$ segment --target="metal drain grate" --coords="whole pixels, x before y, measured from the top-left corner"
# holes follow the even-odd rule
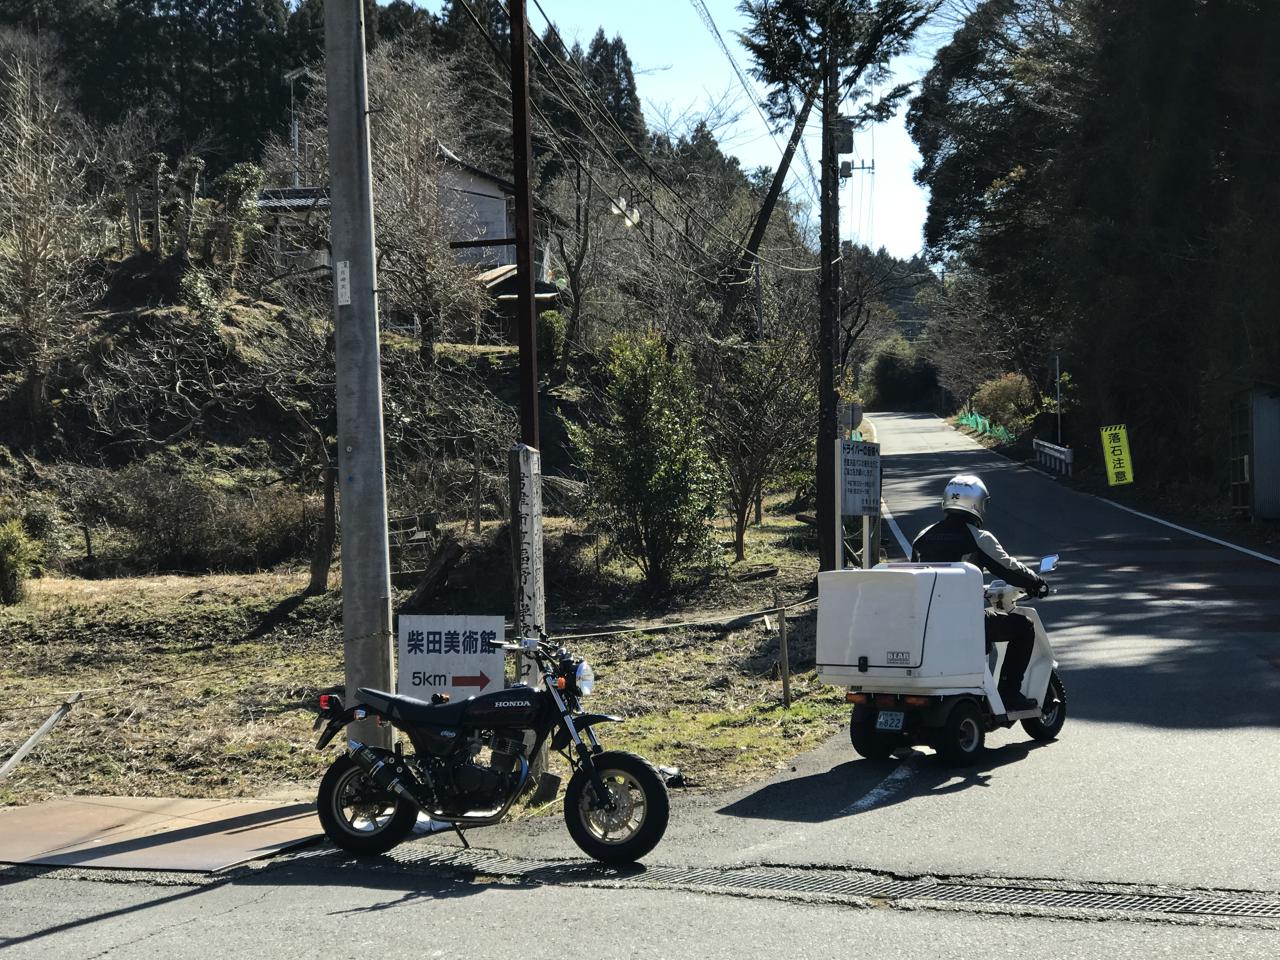
[[[887,900],[1092,911],[1129,914],[1188,915],[1204,917],[1280,920],[1280,899],[1245,897],[1129,894],[1123,892],[1058,890],[1012,886],[964,884],[956,882],[882,879],[796,871],[757,871],[717,868],[637,867],[626,869],[607,868],[593,863],[514,860],[490,853],[463,851],[452,853],[428,852],[409,845],[395,849],[389,856],[407,866],[457,870],[545,885],[564,884],[622,883],[649,888],[691,888],[710,891],[812,895]]]

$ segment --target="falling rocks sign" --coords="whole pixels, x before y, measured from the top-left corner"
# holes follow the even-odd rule
[[[398,693],[429,701],[434,693],[448,694],[453,701],[504,688],[504,622],[502,616],[416,616],[402,615],[399,619],[398,644]]]

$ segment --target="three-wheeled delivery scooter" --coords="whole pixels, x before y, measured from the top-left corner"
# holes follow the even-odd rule
[[[817,669],[821,681],[847,687],[847,700],[853,704],[850,733],[855,752],[868,759],[884,759],[900,748],[920,743],[934,747],[950,765],[973,764],[983,750],[986,732],[1020,722],[1028,735],[1040,741],[1055,739],[1066,718],[1066,693],[1044,628],[1034,608],[1020,610],[1034,624],[1035,640],[1020,692],[1038,704],[1033,710],[1007,711],[996,686],[1007,644],[997,643],[988,650],[984,628],[983,596],[1000,615],[1010,615],[1023,591],[998,579],[984,589],[981,571],[969,563],[882,563],[870,570],[836,570],[819,574]],[[1041,574],[1054,570],[1058,556],[1044,557],[1039,567]]]

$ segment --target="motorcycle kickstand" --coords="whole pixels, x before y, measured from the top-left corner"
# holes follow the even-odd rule
[[[463,847],[468,850],[470,849],[470,845],[460,827],[456,822],[451,825],[462,843]]]

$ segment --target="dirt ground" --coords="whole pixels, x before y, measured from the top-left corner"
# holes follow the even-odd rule
[[[246,797],[310,792],[332,757],[315,751],[312,724],[318,695],[342,682],[341,602],[339,592],[304,599],[304,571],[238,576],[167,576],[97,581],[53,579],[36,580],[26,603],[0,610],[0,758],[8,757],[64,698],[81,691],[85,697],[0,787],[0,805],[25,804],[56,795],[83,793],[154,796]],[[813,671],[813,607],[809,604],[789,618],[793,705],[782,708],[777,633],[758,622],[732,629],[710,625],[571,641],[569,647],[596,665],[599,685],[589,708],[624,715],[626,722],[601,731],[610,747],[636,750],[655,762],[683,769],[689,789],[713,790],[768,774],[826,737],[839,725],[845,713],[842,691],[819,684]],[[781,497],[750,532],[748,561],[685,588],[672,599],[634,604],[548,600],[552,628],[564,633],[620,624],[697,620],[772,606],[775,590],[783,604],[810,596],[816,567],[810,550],[797,548],[807,531],[782,510]],[[743,578],[765,566],[778,568],[771,577]]]

